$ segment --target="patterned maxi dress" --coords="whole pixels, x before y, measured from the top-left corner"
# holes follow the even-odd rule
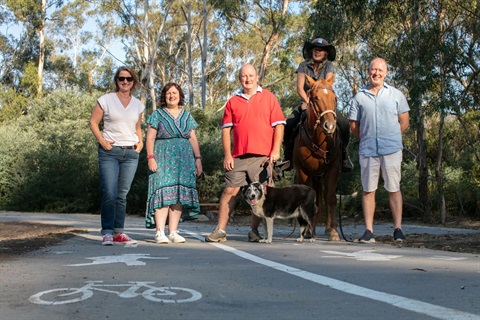
[[[146,215],[146,228],[156,228],[154,217],[155,209],[178,203],[182,204],[184,210],[191,209],[194,213],[199,211],[198,193],[196,189],[195,166],[195,161],[193,151],[189,140],[190,136],[191,130],[195,129],[198,125],[190,113],[186,110],[182,109],[177,117],[173,117],[166,109],[158,109],[147,119],[147,124],[158,130],[154,146],[154,154],[157,164],[157,172],[153,172],[149,171],[149,176],[148,193]]]

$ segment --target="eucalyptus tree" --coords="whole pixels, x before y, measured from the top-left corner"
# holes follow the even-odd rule
[[[157,1],[152,4],[147,0],[140,1],[136,0],[99,0],[98,3],[104,12],[113,12],[117,14],[120,19],[123,30],[123,42],[128,55],[139,70],[139,74],[140,82],[145,90],[142,90],[141,98],[143,102],[146,102],[146,92],[148,92],[150,98],[154,109],[156,108],[155,80],[155,68],[157,64],[160,44],[166,23],[170,17],[170,10],[175,1],[171,0]]]
[[[65,3],[65,5],[59,8],[52,13],[49,21],[46,26],[47,32],[51,33],[49,40],[52,44],[52,50],[49,59],[53,65],[52,71],[48,77],[56,80],[57,84],[55,87],[64,87],[76,84],[78,75],[78,63],[80,60],[81,49],[89,40],[92,37],[91,32],[84,29],[85,24],[88,18],[87,13],[89,5],[85,0],[76,0]]]
[[[51,22],[48,26],[55,34],[54,42],[57,53],[69,53],[71,56],[72,67],[75,73],[78,64],[79,56],[82,45],[87,43],[92,36],[92,32],[84,28],[88,19],[89,3],[83,0],[75,0],[66,4],[51,14]]]
[[[396,86],[407,92],[411,108],[412,126],[409,135],[414,131],[416,135],[415,145],[410,146],[407,138],[407,148],[414,151],[418,172],[418,195],[425,220],[433,222],[432,204],[431,171],[435,170],[442,222],[445,215],[445,207],[443,199],[442,154],[443,142],[442,138],[443,122],[439,120],[438,127],[432,127],[430,119],[438,113],[442,119],[447,113],[454,112],[458,115],[478,107],[479,66],[478,6],[477,1],[463,3],[453,0],[423,1],[401,1],[397,0],[375,1],[356,0],[346,2],[334,1],[318,1],[312,15],[311,24],[316,32],[332,38],[340,52],[339,63],[344,76],[353,76],[347,82],[351,84],[352,94],[356,91],[356,78],[361,79],[365,76],[357,70],[357,65],[367,63],[372,57],[379,56],[385,58],[390,65],[390,80]],[[429,136],[438,136],[435,156],[429,154]],[[349,66],[356,72],[345,72]]]
[[[235,52],[239,53],[236,58],[244,62],[249,62],[258,65],[259,84],[266,85],[265,81],[270,67],[278,62],[273,58],[276,53],[284,49],[282,46],[289,34],[289,22],[294,11],[291,4],[294,1],[286,0],[279,1],[265,0],[244,0],[242,1],[213,1],[213,5],[218,9],[227,20],[227,22],[232,29],[238,29],[239,33],[232,35],[231,49]]]
[[[112,15],[107,13],[99,14],[94,6],[86,0],[74,0],[67,2],[61,7],[53,12],[47,25],[47,31],[52,35],[48,38],[53,44],[49,59],[54,66],[49,74],[50,78],[58,78],[58,87],[75,85],[80,89],[91,90],[96,86],[96,81],[105,76],[97,71],[105,63],[112,65],[104,60],[109,54],[109,49],[118,39],[118,28]]]
[[[13,81],[12,74],[14,67],[14,61],[18,54],[18,51],[21,50],[21,45],[22,41],[17,41],[20,40],[15,38],[10,31],[11,29],[15,28],[14,23],[14,18],[12,13],[5,7],[4,1],[0,1],[0,24],[5,33],[0,35],[0,80],[2,84],[11,84]]]
[[[474,15],[475,2],[460,5],[457,1],[447,0],[406,2],[397,16],[402,23],[404,34],[396,33],[395,42],[397,50],[392,50],[391,61],[399,67],[397,71],[398,78],[406,82],[409,87],[413,114],[416,118],[417,142],[417,158],[419,173],[419,195],[424,211],[424,220],[435,221],[432,210],[433,204],[439,212],[440,222],[445,222],[447,207],[444,192],[444,121],[449,112],[460,116],[478,105],[478,101],[479,67],[480,62],[478,28],[471,28],[472,21],[478,21],[478,16]],[[428,135],[436,138],[435,154],[429,154]],[[438,115],[439,120],[436,127],[428,126],[429,119]],[[435,176],[436,188],[429,187],[433,175]],[[431,202],[432,192],[436,189],[435,203]],[[452,198],[451,203],[458,202]],[[414,16],[409,21],[408,16]]]
[[[347,2],[339,0],[327,1],[321,0],[315,2],[313,6],[309,8],[310,16],[302,37],[306,42],[318,37],[326,39],[330,43],[335,46],[337,53],[335,62],[336,70],[335,82],[334,84],[339,100],[339,107],[346,112],[348,108],[348,104],[353,95],[368,81],[368,75],[367,70],[370,58],[372,56],[368,42],[370,40],[362,38],[360,35],[368,32],[373,22],[366,1],[349,1]]]
[[[439,115],[439,121],[437,149],[438,150],[435,167],[435,175],[440,201],[440,221],[444,224],[447,213],[447,208],[445,199],[443,162],[444,148],[444,134],[445,118],[450,114],[456,115],[459,120],[467,113],[479,108],[480,82],[480,33],[478,29],[478,21],[480,17],[476,1],[467,3],[461,5],[455,1],[443,0],[436,0],[432,9],[433,24],[438,45],[437,59],[439,78],[438,100],[436,104]],[[472,151],[478,159],[475,148],[475,141],[471,141]]]
[[[193,86],[194,88],[193,78],[192,43],[192,19],[191,0],[183,1],[185,3],[185,7],[183,11],[187,25],[186,43],[187,51],[186,49],[187,57],[187,63],[188,85],[188,89],[189,97],[188,101],[193,105],[194,97],[194,93]]]
[[[51,8],[59,7],[63,4],[63,0],[43,0],[39,1],[33,0],[5,0],[7,6],[14,14],[17,20],[21,21],[24,25],[38,33],[39,37],[39,41],[38,46],[39,50],[38,63],[38,70],[37,74],[38,78],[37,89],[37,95],[41,95],[43,88],[43,72],[45,61],[45,30],[46,20],[48,19],[47,14]]]
[[[215,62],[215,55],[219,53],[218,48],[218,30],[221,26],[221,22],[214,20],[211,7],[207,7],[200,1],[184,1],[175,3],[170,9],[170,19],[166,22],[159,49],[162,59],[157,61],[156,71],[159,82],[163,84],[169,81],[174,81],[187,88],[185,92],[188,97],[187,101],[190,106],[200,105],[205,107],[207,85],[214,88],[218,88],[218,83],[209,81],[208,76],[213,73],[217,73],[219,69]],[[205,90],[198,99],[198,92],[202,92],[202,86]]]

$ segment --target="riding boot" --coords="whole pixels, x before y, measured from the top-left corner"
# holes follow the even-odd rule
[[[347,172],[352,171],[354,166],[349,157],[347,150],[350,138],[350,133],[349,122],[338,109],[337,111],[336,109],[337,127],[339,131],[342,142],[342,157],[341,172]]]
[[[293,154],[293,144],[290,140],[289,142],[285,141],[284,142],[283,144],[284,148],[284,160],[276,163],[275,166],[278,167],[285,167],[281,170],[284,171],[288,171],[292,169],[293,167],[293,160],[292,162]]]
[[[285,164],[289,160],[289,166],[283,171],[290,171],[293,167],[293,150],[294,140],[296,135],[298,131],[298,125],[300,121],[302,112],[301,105],[300,107],[295,108],[291,114],[286,120],[286,125],[285,125],[283,145],[284,147],[284,161],[277,165]]]
[[[349,157],[347,149],[348,146],[345,146],[345,148],[342,144],[342,162],[341,171],[344,172],[348,172],[353,170],[354,166]]]

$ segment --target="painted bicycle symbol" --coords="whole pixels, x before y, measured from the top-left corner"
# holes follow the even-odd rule
[[[180,303],[193,302],[202,298],[202,294],[192,289],[176,287],[156,287],[151,285],[156,282],[138,282],[130,281],[126,284],[103,284],[103,281],[86,281],[86,285],[80,288],[60,288],[43,291],[33,295],[29,299],[29,301],[36,304],[49,305],[60,305],[64,304],[75,303],[92,297],[95,291],[113,293],[122,298],[133,298],[140,296],[150,301],[168,303]],[[129,287],[123,291],[118,291],[106,288],[118,288],[121,287]]]

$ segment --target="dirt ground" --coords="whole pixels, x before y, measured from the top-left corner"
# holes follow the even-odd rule
[[[38,249],[54,245],[85,231],[76,229],[71,227],[43,224],[33,224],[21,222],[12,222],[0,221],[0,260],[20,255],[27,252],[38,250]]]
[[[34,224],[11,222],[0,221],[0,260],[11,257],[17,256],[27,252],[54,245],[85,231],[69,227],[44,224]],[[392,236],[376,236],[377,243],[381,243],[398,246],[425,248],[447,251],[480,254],[480,233],[473,234],[443,235],[413,234],[408,234],[405,242],[398,244],[393,241]],[[464,222],[451,227],[465,228],[472,229],[480,229],[480,222]],[[236,219],[235,224],[242,223],[240,219]],[[406,220],[404,224],[409,224]]]

